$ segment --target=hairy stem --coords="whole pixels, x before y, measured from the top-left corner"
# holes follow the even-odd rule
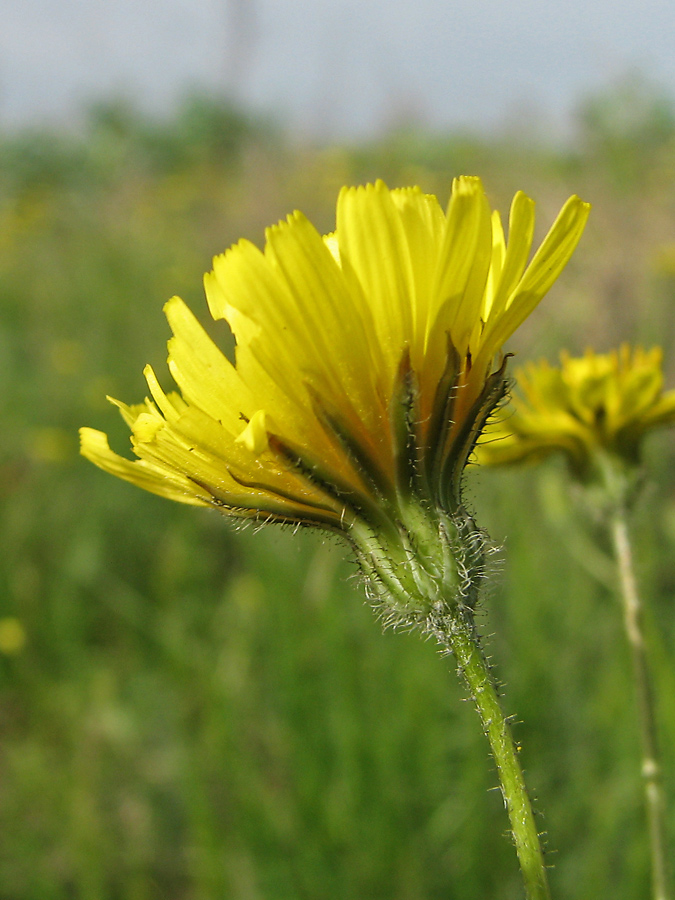
[[[611,533],[618,570],[626,636],[630,647],[638,710],[642,750],[642,762],[641,766],[651,850],[652,890],[653,900],[669,900],[666,841],[665,810],[653,693],[648,657],[643,632],[643,610],[635,578],[625,506],[619,501],[615,506],[611,516]]]
[[[428,623],[429,629],[443,646],[451,650],[456,661],[458,672],[468,687],[480,717],[484,732],[488,738],[500,781],[501,788],[524,881],[527,900],[550,900],[547,876],[539,835],[520,764],[508,721],[501,708],[497,689],[484,656],[469,612],[459,611],[449,615],[431,616]]]

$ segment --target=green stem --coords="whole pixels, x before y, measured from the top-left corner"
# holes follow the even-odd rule
[[[654,900],[669,900],[666,843],[665,806],[661,775],[661,766],[654,707],[654,699],[648,658],[643,631],[643,610],[635,578],[625,506],[622,502],[616,502],[611,517],[611,534],[619,575],[625,630],[631,652],[638,708],[642,750],[642,763],[641,767],[650,840],[653,896]]]
[[[430,617],[429,627],[440,643],[450,649],[455,658],[458,672],[466,683],[476,706],[496,764],[502,792],[523,877],[528,900],[550,900],[547,876],[540,840],[517,752],[508,722],[501,708],[497,690],[481,648],[470,614],[461,610],[451,615]]]

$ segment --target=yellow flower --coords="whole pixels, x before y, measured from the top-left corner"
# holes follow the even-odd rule
[[[500,410],[485,430],[478,452],[479,461],[491,465],[505,464],[540,458],[556,451],[564,452],[574,471],[584,479],[591,473],[599,453],[611,454],[632,466],[639,462],[641,440],[646,432],[657,426],[675,423],[675,390],[663,392],[662,351],[656,347],[647,352],[624,344],[619,349],[603,355],[589,349],[583,357],[573,358],[563,352],[559,369],[549,366],[545,361],[527,366],[516,372],[518,392],[511,405]]]
[[[169,342],[169,369],[181,392],[165,394],[149,366],[145,373],[152,399],[131,407],[115,400],[131,430],[135,462],[112,453],[104,433],[82,428],[82,453],[105,470],[163,496],[193,504],[217,506],[231,515],[259,520],[317,525],[344,533],[360,548],[435,539],[441,514],[454,515],[460,505],[460,475],[485,420],[504,392],[504,365],[498,358],[503,344],[541,300],[567,263],[584,229],[589,207],[575,196],[569,199],[528,266],[534,227],[534,203],[520,191],[512,200],[507,243],[498,213],[491,211],[479,178],[457,178],[446,214],[435,198],[414,187],[391,191],[382,183],[340,191],[335,233],[322,237],[299,211],[267,230],[264,252],[244,240],[213,260],[213,271],[204,276],[206,294],[212,318],[226,320],[236,339],[236,366],[229,362],[178,297],[164,307],[174,335]]]
[[[9,616],[0,618],[0,653],[10,656],[19,654],[24,649],[27,638],[25,630],[22,624],[17,618]]]

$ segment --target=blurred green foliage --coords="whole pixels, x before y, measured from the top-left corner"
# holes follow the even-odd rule
[[[98,106],[80,137],[41,133],[0,136],[0,522],[3,547],[0,572],[0,900],[463,900],[519,898],[522,888],[487,747],[448,661],[413,634],[381,633],[343,549],[311,533],[237,531],[214,513],[174,505],[107,477],[77,457],[76,428],[85,423],[109,431],[118,450],[128,445],[126,432],[104,394],[135,402],[145,394],[141,368],[150,361],[167,380],[162,302],[177,292],[206,320],[200,279],[214,255],[243,235],[261,243],[264,227],[297,207],[328,232],[339,186],[382,176],[390,185],[416,183],[445,199],[454,174],[480,174],[502,210],[519,187],[537,198],[542,232],[572,191],[595,204],[587,234],[563,279],[513,342],[519,359],[639,340],[664,344],[671,385],[675,382],[675,117],[672,104],[643,90],[621,88],[585,106],[575,146],[562,151],[527,141],[527,127],[491,139],[401,131],[364,146],[322,147],[296,142],[278,126],[212,100],[194,96],[167,122],[148,121],[124,103]],[[574,512],[562,467],[553,463],[540,470],[468,473],[467,496],[503,551],[480,620],[523,748],[523,760],[549,835],[552,886],[558,898],[627,900],[647,895],[648,856],[637,767],[638,750],[626,649],[603,558]],[[651,605],[650,634],[657,658],[671,831],[675,840],[675,456],[671,434],[649,443],[649,476],[636,522],[640,576]],[[230,336],[211,323],[213,335],[231,350]]]

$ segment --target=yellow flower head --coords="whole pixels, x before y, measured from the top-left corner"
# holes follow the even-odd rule
[[[598,453],[612,454],[631,466],[639,462],[641,440],[645,433],[656,426],[675,423],[675,391],[663,392],[662,351],[657,347],[648,351],[623,345],[619,349],[603,355],[588,350],[583,357],[573,358],[563,352],[559,368],[549,366],[545,361],[527,366],[516,372],[518,392],[511,405],[501,410],[485,430],[478,452],[479,461],[493,465],[513,463],[540,458],[556,451],[563,451],[575,472],[583,479],[590,474]]]
[[[211,316],[227,320],[236,340],[236,366],[223,355],[179,298],[170,299],[165,309],[172,331],[167,365],[181,393],[165,393],[151,368],[145,370],[151,398],[136,406],[116,402],[131,430],[135,462],[112,453],[104,433],[82,428],[82,453],[102,468],[157,494],[188,503],[216,506],[237,517],[316,525],[343,532],[362,547],[373,533],[395,541],[438,521],[439,515],[458,509],[460,475],[485,420],[504,391],[503,363],[497,361],[503,344],[540,301],[567,263],[583,231],[589,207],[575,196],[569,199],[528,265],[534,229],[534,203],[521,192],[513,198],[506,242],[499,215],[491,211],[479,178],[456,179],[446,214],[436,199],[417,188],[390,190],[382,183],[340,191],[335,232],[322,237],[299,211],[267,230],[264,251],[243,240],[215,260],[204,279]]]

